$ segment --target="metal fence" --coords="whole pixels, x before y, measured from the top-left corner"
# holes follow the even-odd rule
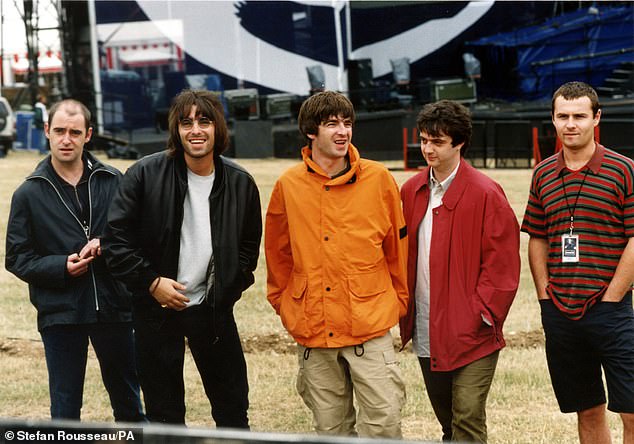
[[[15,418],[0,418],[0,444],[53,442],[69,444],[82,443],[108,443],[177,444],[262,444],[266,443],[285,444],[297,443],[306,444],[375,444],[380,443],[391,444],[420,444],[424,441],[407,441],[383,439],[325,436],[310,434],[270,433],[228,429],[192,428],[181,426],[154,424],[146,424],[142,426],[135,424],[109,423],[95,423],[71,421],[61,421],[31,420]]]

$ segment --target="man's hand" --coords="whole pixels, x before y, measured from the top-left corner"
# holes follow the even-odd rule
[[[101,255],[100,241],[99,238],[93,238],[83,247],[79,254],[79,258],[84,259],[90,257],[95,257]]]
[[[77,277],[82,275],[88,271],[88,266],[90,262],[94,259],[94,256],[90,256],[85,258],[81,258],[76,252],[68,256],[66,265],[68,273],[71,277]]]
[[[171,279],[164,277],[159,277],[154,280],[150,286],[152,296],[159,302],[163,308],[169,308],[180,311],[186,308],[186,305],[190,300],[180,292],[187,290],[185,286]]]

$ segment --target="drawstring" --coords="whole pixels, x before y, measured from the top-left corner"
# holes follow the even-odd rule
[[[363,344],[359,344],[354,346],[354,350],[355,356],[359,357],[363,356],[365,352]],[[303,354],[303,356],[304,360],[308,360],[312,349],[310,348],[305,348]]]

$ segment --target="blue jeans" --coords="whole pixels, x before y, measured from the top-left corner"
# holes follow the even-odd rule
[[[45,328],[41,331],[49,377],[49,388],[51,403],[51,418],[56,419],[80,419],[89,340],[92,344],[100,365],[102,379],[109,395],[115,421],[134,422],[145,421],[140,398],[140,392],[135,363],[133,331],[131,323],[98,323],[81,325],[57,325]]]
[[[48,140],[46,136],[43,128],[39,128],[31,134],[33,134],[32,147],[37,149],[42,154],[48,154],[49,149],[48,144]]]

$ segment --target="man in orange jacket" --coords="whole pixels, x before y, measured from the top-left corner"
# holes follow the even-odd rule
[[[401,208],[398,187],[387,169],[378,163],[360,158],[358,150],[351,144],[354,110],[349,100],[340,93],[326,91],[312,96],[303,103],[299,116],[299,128],[309,144],[302,149],[303,162],[285,172],[275,184],[266,216],[265,247],[268,271],[268,299],[280,316],[285,327],[298,343],[299,365],[297,390],[313,414],[316,431],[323,434],[352,435],[397,438],[401,437],[401,409],[405,399],[404,386],[395,354],[390,330],[406,312],[408,297],[406,277],[407,232]],[[358,417],[353,404],[353,391],[359,408]]]

